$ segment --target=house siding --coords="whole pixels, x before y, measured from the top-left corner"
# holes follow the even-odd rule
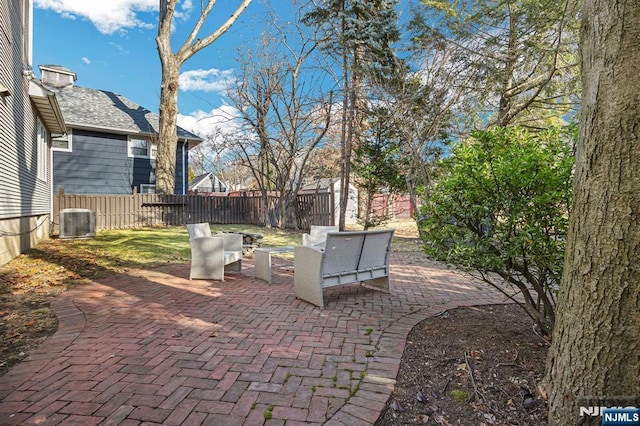
[[[73,129],[72,134],[72,152],[54,151],[53,156],[54,172],[53,181],[53,192],[57,194],[62,186],[65,193],[83,195],[96,194],[131,194],[134,186],[138,192],[141,184],[155,184],[155,160],[148,158],[128,157],[128,135],[112,134]],[[179,145],[177,150],[176,171],[176,194],[183,194],[182,145]]]
[[[24,16],[29,7],[29,2],[25,0],[0,1],[0,72],[0,84],[9,89],[11,96],[0,97],[0,264],[4,264],[12,258],[31,247],[38,241],[47,237],[48,233],[51,193],[49,180],[43,181],[37,178],[38,163],[36,128],[36,115],[28,96],[29,81],[22,72],[30,66],[29,37],[28,19]],[[49,175],[52,167],[47,167]]]

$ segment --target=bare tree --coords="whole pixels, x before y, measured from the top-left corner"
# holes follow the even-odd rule
[[[418,211],[419,199],[427,197],[432,178],[433,163],[442,153],[448,141],[458,136],[473,124],[468,122],[460,123],[461,118],[469,117],[467,105],[470,94],[470,76],[464,72],[462,63],[450,60],[456,53],[454,46],[425,44],[413,44],[405,56],[405,66],[397,68],[397,73],[392,79],[374,80],[370,91],[375,99],[374,104],[385,107],[390,114],[390,120],[399,134],[402,147],[399,154],[399,162],[403,164],[402,171],[414,211]]]
[[[173,194],[175,187],[175,176],[177,141],[177,121],[178,109],[177,104],[179,87],[178,83],[181,66],[196,53],[213,43],[216,39],[226,32],[253,0],[241,0],[237,8],[219,27],[204,38],[199,38],[199,33],[217,0],[209,0],[202,9],[199,17],[190,34],[175,54],[171,46],[171,27],[178,0],[160,0],[160,12],[158,30],[156,41],[162,69],[159,116],[159,141],[156,162],[156,190],[161,193]]]
[[[269,200],[268,195],[273,192],[278,196],[279,204],[275,210],[275,226],[285,227],[289,219],[297,219],[296,197],[308,171],[308,163],[314,150],[322,140],[330,125],[332,101],[331,94],[326,95],[314,79],[313,69],[307,64],[317,47],[315,37],[306,35],[301,27],[294,25],[287,32],[284,27],[276,27],[274,35],[264,34],[260,52],[242,55],[242,74],[230,96],[234,105],[238,110],[247,130],[235,143],[236,149],[254,175],[266,206]],[[265,208],[265,224],[270,227],[271,221]]]

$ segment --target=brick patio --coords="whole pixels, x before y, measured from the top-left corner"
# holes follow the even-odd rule
[[[276,259],[273,285],[255,279],[252,259],[245,260],[243,274],[228,274],[225,282],[188,280],[189,264],[173,265],[151,270],[133,270],[73,288],[51,303],[59,319],[58,331],[22,362],[0,378],[0,424],[121,425],[154,424],[179,425],[293,425],[297,424],[368,425],[375,423],[393,389],[407,335],[414,325],[430,316],[455,307],[505,302],[504,296],[453,271],[435,265],[417,252],[392,253],[392,294],[386,294],[354,285],[326,291],[327,306],[322,310],[294,297],[292,261]]]

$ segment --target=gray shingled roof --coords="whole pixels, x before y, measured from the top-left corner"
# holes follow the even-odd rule
[[[56,96],[67,126],[84,128],[109,129],[130,134],[158,134],[160,116],[138,105],[121,95],[107,91],[74,86],[57,89],[50,89],[56,92]],[[199,142],[203,139],[190,132],[178,127],[178,137]]]
[[[210,173],[206,173],[196,177],[189,182],[189,190],[193,190],[195,188],[201,183],[210,178],[212,174]]]

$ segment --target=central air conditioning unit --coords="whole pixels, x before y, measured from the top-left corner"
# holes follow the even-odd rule
[[[69,209],[62,209],[59,214],[60,216],[60,238],[82,238],[95,237],[95,212],[88,209],[71,208]]]

